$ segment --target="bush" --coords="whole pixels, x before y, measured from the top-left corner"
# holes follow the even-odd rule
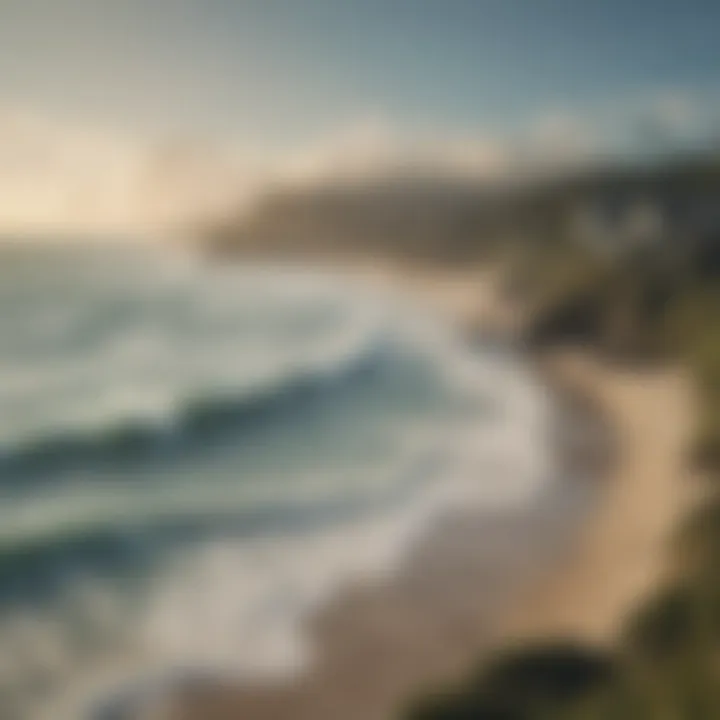
[[[690,656],[703,654],[709,650],[713,653],[720,648],[720,583],[715,567],[709,567],[706,572],[691,573],[676,584],[660,592],[642,608],[626,628],[626,646],[633,657],[661,665],[685,660]]]
[[[466,686],[446,695],[426,698],[412,709],[407,717],[411,720],[524,720],[567,709],[590,694],[609,685],[615,674],[614,662],[610,657],[593,649],[569,642],[558,642],[504,652]]]
[[[512,651],[500,656],[484,673],[484,684],[493,695],[531,708],[562,705],[571,702],[591,690],[608,683],[613,674],[613,663],[607,656],[589,648],[571,642],[558,642]]]
[[[524,716],[516,710],[510,707],[504,706],[498,701],[468,689],[440,695],[431,696],[422,700],[409,711],[407,715],[408,720],[524,720]]]

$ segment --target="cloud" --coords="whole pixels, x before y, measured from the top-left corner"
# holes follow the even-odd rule
[[[684,134],[695,130],[701,118],[702,111],[696,101],[686,94],[676,91],[663,93],[651,103],[650,114],[659,127],[668,132]]]
[[[720,122],[720,107],[717,97],[705,96],[701,97],[691,92],[676,89],[658,93],[647,105],[642,125],[650,140],[657,146],[672,149],[700,149],[717,144]]]
[[[295,150],[263,158],[241,142],[220,147],[191,138],[138,139],[103,128],[85,126],[7,106],[0,109],[0,232],[45,233],[150,234],[189,226],[251,205],[272,186],[351,181],[371,182],[389,178],[448,177],[475,181],[499,180],[525,171],[530,164],[548,166],[586,156],[590,144],[588,131],[570,117],[555,114],[541,120],[521,143],[483,132],[451,133],[413,131],[395,124],[378,113],[369,114]]]
[[[106,225],[121,225],[128,218],[132,179],[137,170],[138,157],[133,146],[121,140],[13,108],[0,109],[0,227],[4,230],[38,230],[60,227],[70,229],[77,225],[90,227],[100,218]]]
[[[461,136],[421,133],[404,130],[379,116],[369,116],[340,129],[320,142],[305,148],[280,161],[276,168],[277,174],[291,182],[323,182],[329,180],[362,180],[366,181],[388,177],[432,173],[452,174],[478,178],[488,178],[496,176],[507,169],[508,158],[505,145],[497,140],[481,134]]]
[[[237,168],[225,153],[192,141],[155,141],[122,135],[108,129],[76,124],[13,107],[0,108],[0,232],[28,234],[146,234],[190,223],[209,213],[218,211],[222,203],[230,203],[241,184]]]
[[[221,145],[192,138],[142,138],[52,117],[15,106],[0,106],[0,233],[41,233],[150,234],[192,227],[205,219],[249,207],[270,188],[284,185],[355,181],[370,182],[387,178],[446,177],[488,182],[568,171],[595,163],[599,158],[628,151],[628,138],[636,137],[640,119],[652,119],[650,126],[666,138],[701,137],[703,125],[711,127],[712,112],[689,93],[677,91],[646,95],[631,102],[608,104],[592,115],[559,108],[530,120],[523,131],[505,135],[479,130],[464,132],[428,132],[393,122],[381,112],[368,113],[311,142],[288,151],[261,155],[246,138]]]
[[[520,153],[526,165],[534,165],[546,169],[565,169],[595,160],[605,149],[603,139],[598,129],[582,116],[560,110],[542,116],[532,123],[523,140],[520,141]]]

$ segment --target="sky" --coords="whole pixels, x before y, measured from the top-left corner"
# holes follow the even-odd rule
[[[720,115],[720,1],[711,0],[0,0],[0,190],[24,200],[13,204],[17,222],[32,212],[35,181],[64,208],[68,198],[56,186],[75,183],[75,206],[85,206],[87,193],[109,185],[106,201],[94,203],[100,216],[128,214],[131,196],[166,173],[178,176],[217,172],[218,182],[252,183],[281,164],[300,175],[349,169],[365,172],[400,152],[495,171],[505,163],[509,148],[563,157],[665,142],[690,143],[713,134]],[[0,223],[9,216],[0,199]],[[193,194],[193,187],[173,190]]]

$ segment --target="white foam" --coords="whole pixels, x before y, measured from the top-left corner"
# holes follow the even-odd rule
[[[364,510],[333,521],[283,528],[255,536],[207,538],[184,551],[159,571],[139,595],[91,578],[71,604],[53,607],[35,617],[37,633],[20,632],[35,655],[26,664],[41,666],[48,677],[48,718],[73,720],[110,691],[141,678],[166,678],[177,672],[202,672],[243,678],[294,673],[312,662],[314,649],[307,634],[308,618],[341,589],[355,584],[380,582],[397,571],[420,536],[444,513],[476,507],[490,511],[530,502],[542,487],[552,464],[546,439],[548,405],[541,389],[518,363],[472,353],[429,317],[409,311],[401,301],[370,297],[340,281],[309,275],[252,271],[242,282],[229,276],[215,285],[201,313],[217,320],[217,335],[182,337],[177,346],[166,327],[153,330],[147,323],[86,355],[71,358],[39,383],[57,383],[55,401],[82,376],[106,385],[104,391],[87,398],[73,394],[62,404],[63,422],[104,425],[135,415],[154,422],[171,424],[191,395],[264,392],[299,374],[335,379],[378,346],[391,353],[398,342],[429,362],[448,393],[468,403],[468,412],[409,415],[376,430],[394,447],[391,459],[363,457],[354,465],[298,466],[286,485],[235,478],[227,467],[173,468],[171,478],[157,474],[139,482],[93,485],[94,478],[80,476],[56,487],[49,487],[29,505],[4,503],[0,521],[1,540],[8,545],[103,529],[162,524],[165,519],[199,517],[221,520],[243,509],[283,503],[302,509],[340,498],[357,500]],[[271,341],[255,338],[254,352],[227,331],[242,320],[227,308],[260,297],[282,309],[309,302],[314,312],[336,303],[327,325],[303,345],[280,335]],[[28,619],[9,617],[0,620],[0,638],[17,635]],[[171,286],[183,288],[195,276],[188,271]],[[29,717],[44,718],[42,701]],[[73,627],[87,631],[79,641]]]

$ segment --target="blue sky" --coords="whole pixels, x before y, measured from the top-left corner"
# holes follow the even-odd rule
[[[646,152],[720,137],[720,0],[0,0],[0,228],[134,227],[221,203],[249,202],[273,182],[304,182],[343,175],[364,177],[416,167],[489,178],[537,167],[552,170],[610,153]]]
[[[464,132],[480,127],[509,132],[523,128],[544,114],[564,110],[595,115],[663,93],[682,93],[704,103],[714,102],[720,68],[720,2],[713,0],[0,0],[0,102],[28,105],[40,110],[150,132],[177,131],[239,136],[259,145],[277,146],[309,140],[366,114],[382,115],[401,128]]]

